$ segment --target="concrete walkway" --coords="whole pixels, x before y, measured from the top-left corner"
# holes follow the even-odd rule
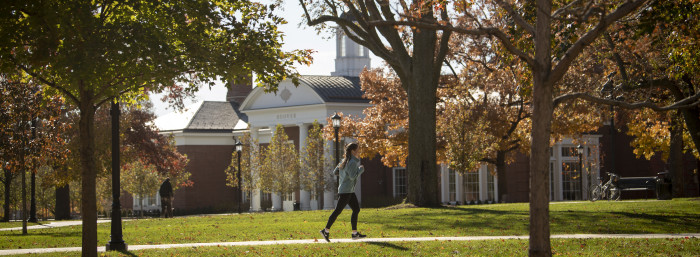
[[[327,243],[323,239],[307,239],[305,240],[293,240],[259,241],[227,242],[200,243],[178,244],[144,245],[129,245],[127,250],[132,251],[151,249],[160,249],[190,247],[236,246],[284,245],[297,244],[312,244]],[[530,236],[475,236],[473,237],[427,237],[405,238],[368,238],[359,240],[345,239],[331,239],[331,243],[381,242],[401,242],[424,241],[464,241],[487,240],[510,240],[514,239],[527,240]],[[684,233],[682,234],[582,234],[552,235],[551,238],[556,239],[581,239],[604,238],[700,238],[700,233]],[[22,249],[0,250],[0,255],[32,254],[37,253],[70,252],[82,251],[80,247],[69,247],[65,248],[48,248]],[[98,247],[98,252],[104,252],[106,247]]]
[[[49,228],[64,227],[69,226],[82,225],[82,221],[80,220],[69,220],[67,221],[53,221],[47,224],[44,224],[28,226],[27,229],[42,229]],[[0,229],[0,231],[21,231],[22,229],[21,224],[20,227],[4,228]],[[111,222],[111,220],[107,219],[99,219],[98,218],[97,223],[104,223]]]

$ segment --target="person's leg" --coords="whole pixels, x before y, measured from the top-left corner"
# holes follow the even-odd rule
[[[167,218],[167,212],[166,214],[167,206],[167,201],[166,199],[162,197],[161,200],[161,217],[165,218],[166,216]]]
[[[360,206],[357,198],[355,194],[356,193],[352,193],[350,198],[349,200],[349,204],[352,210],[351,223],[353,232],[357,232],[357,223],[360,210]]]
[[[351,196],[351,194],[339,194],[339,198],[336,207],[334,211],[329,218],[327,224],[325,228],[327,230],[329,230],[335,221],[337,217],[341,214],[343,210],[350,200]]]

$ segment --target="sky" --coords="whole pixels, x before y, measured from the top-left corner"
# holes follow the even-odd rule
[[[299,26],[300,22],[306,20],[302,16],[303,10],[299,5],[298,1],[284,1],[283,10],[277,10],[276,13],[285,18],[288,23],[279,27],[285,35],[283,41],[283,50],[288,51],[296,49],[312,49],[316,51],[313,55],[313,64],[309,66],[303,65],[296,65],[297,71],[302,75],[329,75],[334,69],[335,65],[334,61],[335,57],[335,39],[332,35],[324,34],[318,35],[314,29],[305,25]],[[225,101],[225,98],[227,90],[223,84],[219,83],[218,85],[211,88],[203,87],[196,94],[193,100],[186,101],[186,106],[194,104],[201,101]],[[161,95],[151,95],[150,98],[154,106],[154,113],[158,116],[173,112],[172,108],[168,108],[168,104],[160,101]],[[377,66],[377,57],[371,54],[372,62],[372,66]]]

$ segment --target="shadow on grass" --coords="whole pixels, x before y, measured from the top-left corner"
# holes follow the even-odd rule
[[[121,254],[125,256],[140,256],[136,254],[131,251],[127,251],[129,250],[125,251],[117,251]]]
[[[374,245],[382,247],[387,247],[403,251],[405,251],[409,250],[408,248],[404,247],[394,244],[386,242],[374,242],[370,241],[365,243],[368,243],[366,244]]]
[[[687,211],[681,212],[668,212],[658,209],[647,210],[646,214],[643,209],[603,210],[590,209],[587,205],[576,208],[567,208],[556,210],[550,210],[550,217],[551,231],[555,233],[610,233],[614,234],[625,233],[633,234],[646,233],[678,233],[692,231],[700,231],[700,217]],[[522,210],[496,210],[488,208],[460,206],[462,207],[441,207],[416,209],[374,217],[365,223],[378,225],[388,230],[401,230],[414,232],[457,229],[471,231],[470,233],[487,235],[496,233],[517,234],[527,233],[529,224],[529,212]]]

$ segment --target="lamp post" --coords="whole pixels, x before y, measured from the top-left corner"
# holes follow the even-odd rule
[[[127,251],[127,246],[123,239],[122,232],[122,223],[120,201],[120,156],[119,133],[119,122],[120,110],[119,103],[115,101],[112,102],[110,111],[111,117],[111,137],[112,165],[112,198],[113,198],[111,218],[111,229],[110,240],[106,246],[106,251]]]
[[[608,156],[610,157],[610,164],[608,168],[608,172],[615,172],[616,165],[615,160],[615,131],[614,116],[615,118],[614,110],[614,106],[610,104],[610,127],[609,131],[610,135],[609,150]],[[612,80],[610,77],[608,81],[604,84],[600,92],[604,97],[607,96],[610,100],[614,100]]]
[[[338,165],[340,160],[339,157],[340,153],[339,152],[339,133],[340,123],[342,118],[339,116],[337,112],[331,117],[333,127],[335,132],[335,153],[336,165]],[[336,186],[339,182],[339,176],[336,176]]]
[[[235,145],[235,151],[237,152],[238,162],[238,169],[237,176],[239,195],[238,208],[238,212],[240,215],[241,211],[242,193],[241,182],[241,154],[243,146],[243,145],[239,140]]]
[[[30,209],[28,222],[36,223],[38,221],[36,214],[37,210],[36,209],[36,169],[35,165],[31,168],[35,170],[31,174],[30,181],[31,185],[30,192]],[[38,124],[37,118],[34,118],[31,122],[31,140],[32,142],[36,140],[36,128]]]
[[[582,157],[584,150],[584,148],[580,143],[577,147],[578,156],[579,158],[579,174],[581,181],[581,191],[580,189],[581,195],[581,200],[583,200],[583,196],[584,184],[583,175],[583,166]]]

